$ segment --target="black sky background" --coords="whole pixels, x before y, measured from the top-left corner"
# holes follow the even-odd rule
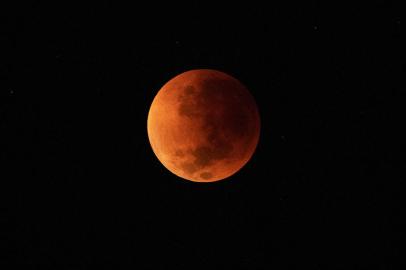
[[[1,171],[4,234],[2,262],[8,270],[22,265],[26,269],[92,269],[96,268],[137,269],[400,269],[405,265],[405,225],[403,221],[404,183],[399,171],[403,163],[398,159],[402,126],[401,109],[404,104],[405,44],[401,41],[404,21],[400,19],[401,8],[385,1],[370,1],[364,5],[326,4],[308,1],[262,5],[250,3],[224,5],[192,1],[186,5],[164,4],[159,2],[123,4],[108,2],[51,5],[38,1],[2,9],[1,41],[2,45],[0,113],[0,158],[5,166]],[[158,162],[149,145],[146,129],[147,114],[154,96],[164,83],[179,73],[196,68],[218,69],[236,77],[248,87],[257,102],[261,117],[261,139],[252,160],[237,174],[226,180],[211,184],[199,184],[182,180],[169,172]]]

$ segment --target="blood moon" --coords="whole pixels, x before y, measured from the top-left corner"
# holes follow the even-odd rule
[[[153,101],[148,114],[147,127],[148,135],[153,151],[162,164],[170,171],[176,175],[185,179],[197,182],[213,182],[229,177],[238,171],[249,161],[255,150],[259,139],[260,129],[260,119],[258,110],[254,99],[244,85],[234,78],[220,71],[205,69],[186,71],[168,81],[159,91]]]

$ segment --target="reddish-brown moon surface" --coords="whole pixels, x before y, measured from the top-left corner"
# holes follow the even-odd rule
[[[205,69],[186,71],[168,81],[159,91],[153,101],[148,114],[147,127],[148,135],[153,151],[162,164],[170,171],[176,175],[185,179],[197,182],[213,182],[229,177],[238,171],[249,161],[255,150],[259,139],[260,129],[260,119],[257,107],[254,99],[244,85],[234,78],[220,71]]]

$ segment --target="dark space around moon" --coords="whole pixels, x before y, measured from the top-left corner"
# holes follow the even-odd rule
[[[267,3],[190,1],[186,4],[167,2],[70,1],[32,2],[3,1],[0,29],[0,165],[0,269],[301,269],[406,269],[405,190],[403,152],[405,54],[403,8],[393,1],[351,1],[271,1]],[[169,171],[160,161],[151,147],[147,121],[152,102],[163,85],[184,71],[208,69],[221,71],[237,79],[247,88],[255,101],[260,117],[260,135],[254,153],[246,164],[228,178],[210,183],[187,181]],[[229,90],[228,81],[213,79],[193,84],[181,84],[182,95],[167,98],[176,109],[167,111],[156,129],[163,129],[172,116],[178,133],[160,135],[156,142],[167,140],[169,164],[176,162],[179,175],[188,172],[200,180],[213,180],[217,173],[237,156],[249,156],[241,146],[255,135],[256,126],[232,97],[233,91],[215,91],[216,87]],[[222,119],[222,106],[231,107]]]

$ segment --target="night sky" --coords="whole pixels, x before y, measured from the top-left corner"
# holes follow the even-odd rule
[[[0,110],[1,210],[2,235],[0,261],[9,269],[116,269],[405,269],[406,224],[404,220],[405,178],[399,172],[404,163],[399,160],[401,132],[404,121],[400,116],[404,106],[405,44],[401,42],[405,22],[400,19],[401,8],[382,1],[369,1],[364,5],[347,5],[325,1],[269,2],[269,6],[250,3],[226,5],[189,1],[186,6],[149,1],[149,6],[133,0],[131,4],[101,1],[90,4],[44,4],[41,0],[1,9],[3,22],[0,26],[1,58]],[[226,180],[210,184],[201,184],[183,180],[166,170],[156,158],[149,144],[146,126],[149,107],[160,86],[183,71],[199,68],[217,69],[234,76],[247,86],[257,103],[261,118],[261,134],[257,150],[248,164],[236,174]]]

